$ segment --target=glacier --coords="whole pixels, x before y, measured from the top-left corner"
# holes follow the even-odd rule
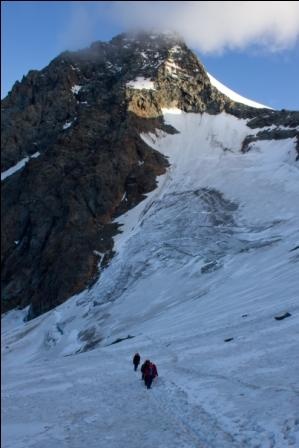
[[[245,137],[258,131],[249,128],[246,121],[224,113],[214,115],[189,113],[174,108],[163,110],[164,120],[179,132],[170,135],[160,130],[141,135],[145,142],[169,158],[170,168],[159,178],[157,188],[134,208],[117,219],[121,232],[115,238],[115,255],[107,268],[103,269],[97,283],[55,309],[29,322],[23,322],[27,310],[15,310],[7,313],[2,320],[3,394],[3,446],[7,448],[94,447],[129,448],[166,447],[194,448],[259,447],[265,448],[299,446],[299,384],[298,377],[299,303],[298,299],[299,225],[298,193],[299,189],[299,173],[296,158],[295,139],[254,141],[246,154],[240,152]],[[133,372],[132,357],[136,351],[157,363],[159,377],[149,392],[144,388],[138,373]],[[287,312],[291,315],[279,321],[274,318]]]

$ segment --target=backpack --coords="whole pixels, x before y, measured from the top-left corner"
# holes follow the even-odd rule
[[[159,376],[158,375],[157,369],[155,364],[152,364],[153,374],[152,373],[153,377]]]
[[[148,376],[153,377],[154,370],[152,364],[149,364],[149,365],[145,367],[144,374],[144,376]]]

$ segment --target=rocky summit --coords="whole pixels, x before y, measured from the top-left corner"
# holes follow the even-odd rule
[[[120,231],[114,219],[144,200],[146,194],[157,187],[157,177],[165,172],[169,164],[166,157],[152,147],[141,138],[140,133],[161,131],[171,134],[179,131],[164,122],[162,108],[177,108],[185,112],[207,113],[215,116],[222,112],[248,120],[248,126],[257,132],[245,137],[241,151],[248,152],[252,141],[297,138],[297,150],[299,154],[298,132],[299,112],[277,111],[265,108],[254,108],[234,101],[213,86],[205,69],[196,56],[176,34],[135,34],[122,34],[107,42],[96,42],[82,51],[62,53],[41,71],[32,70],[20,82],[16,82],[8,96],[2,100],[1,148],[2,160],[2,311],[29,306],[28,319],[34,318],[60,304],[73,295],[89,287],[96,281],[113,257],[113,237]]]

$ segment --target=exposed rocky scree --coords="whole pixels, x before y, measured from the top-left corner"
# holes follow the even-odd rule
[[[244,142],[243,151],[247,150],[254,139],[298,137],[299,112],[251,108],[232,101],[212,86],[203,66],[179,36],[166,34],[155,35],[143,34],[132,36],[123,34],[112,39],[109,43],[97,42],[83,51],[62,53],[41,71],[32,70],[20,82],[16,82],[12,90],[2,102],[2,134],[1,138],[2,172],[7,170],[26,157],[39,153],[39,157],[31,158],[25,166],[2,182],[2,311],[30,305],[28,318],[33,318],[57,305],[92,284],[113,255],[113,236],[119,231],[113,219],[135,205],[156,186],[156,177],[164,173],[168,165],[166,158],[145,144],[140,137],[140,131],[153,131],[158,128],[168,132],[177,132],[164,124],[161,109],[165,107],[177,107],[187,112],[206,112],[213,114],[225,111],[238,117],[250,119],[249,126],[257,129],[257,133]],[[136,89],[129,84],[140,77],[153,81],[154,89]],[[263,126],[272,126],[274,130],[258,132]],[[279,126],[287,127],[287,130],[278,130]]]

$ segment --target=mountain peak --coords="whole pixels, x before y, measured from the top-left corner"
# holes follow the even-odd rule
[[[177,32],[169,30],[167,31],[161,31],[152,29],[151,31],[137,30],[119,34],[111,39],[110,43],[117,43],[121,42],[126,43],[130,42],[141,43],[150,43],[158,45],[162,43],[170,45],[173,44],[185,44],[183,37]]]
[[[225,112],[239,118],[254,118],[252,127],[276,124],[286,126],[299,122],[293,114],[280,114],[270,110],[252,108],[235,102],[212,86],[207,71],[177,33],[136,32],[120,34],[108,42],[95,42],[89,48],[75,52],[64,52],[41,71],[30,71],[2,102],[2,154],[4,205],[3,242],[3,286],[4,309],[31,304],[29,316],[33,317],[59,304],[72,295],[86,288],[97,276],[113,255],[113,237],[118,231],[113,219],[138,204],[146,194],[156,187],[156,176],[164,173],[168,164],[165,157],[142,140],[140,133],[161,131],[176,133],[174,128],[165,124],[163,110],[168,109],[197,113],[217,114]],[[275,135],[293,137],[297,131],[277,129]],[[249,136],[243,146],[244,152],[251,145],[253,137]],[[75,271],[69,261],[75,258],[77,262]]]

